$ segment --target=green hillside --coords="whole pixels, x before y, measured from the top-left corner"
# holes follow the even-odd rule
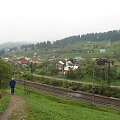
[[[120,118],[120,116],[118,112],[117,111],[108,109],[109,108],[96,107],[83,103],[75,101],[68,100],[62,99],[64,98],[55,97],[55,96],[44,93],[42,93],[34,91],[29,91],[30,93],[30,95],[28,95],[24,96],[25,100],[26,100],[26,104],[27,108],[26,110],[28,113],[26,118],[29,120],[119,120]],[[17,88],[17,92],[19,95],[23,95],[24,94],[24,90],[20,88]]]
[[[10,52],[9,54],[16,55],[16,56],[20,56],[33,57],[33,54],[34,52],[37,53],[37,57],[41,58],[42,59],[47,59],[51,57],[55,57],[56,59],[59,58],[66,58],[83,57],[111,57],[109,58],[119,57],[120,55],[120,50],[119,45],[120,47],[120,41],[111,42],[110,40],[110,42],[103,40],[105,41],[94,42],[94,41],[90,43],[86,41],[79,41],[72,44],[67,44],[66,46],[55,48],[54,47],[50,48],[44,48],[46,49],[41,48],[37,48],[31,49],[32,48],[22,49],[18,50],[14,52]],[[105,53],[100,53],[100,49],[105,49]]]
[[[37,44],[31,44],[21,45],[20,49],[10,49],[12,50],[7,54],[11,54],[19,56],[33,57],[33,53],[37,53],[37,56],[42,59],[47,59],[51,57],[56,58],[62,58],[69,57],[67,58],[82,57],[116,57],[120,56],[120,47],[119,49],[120,41],[120,30],[112,30],[114,31],[110,31],[101,33],[89,33],[81,35],[72,36],[59,40],[52,42],[49,41],[39,42],[39,40]],[[105,53],[100,54],[100,49],[105,49]],[[14,52],[12,51],[14,50]]]

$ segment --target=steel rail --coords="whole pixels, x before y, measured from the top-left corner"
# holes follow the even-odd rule
[[[107,96],[96,95],[95,93],[94,97],[94,101],[93,99],[93,95],[90,93],[83,92],[79,91],[74,91],[64,88],[57,87],[44,84],[43,84],[36,82],[29,81],[25,80],[17,80],[17,84],[22,85],[25,87],[28,87],[36,89],[47,92],[52,93],[56,95],[62,96],[68,98],[77,100],[81,100],[89,102],[93,104],[98,104],[106,106],[108,106],[119,109],[120,111],[120,99],[116,98],[106,97]]]

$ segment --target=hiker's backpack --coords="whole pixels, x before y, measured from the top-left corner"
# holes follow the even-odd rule
[[[13,87],[15,87],[16,83],[14,80],[11,80],[10,82],[10,86]]]

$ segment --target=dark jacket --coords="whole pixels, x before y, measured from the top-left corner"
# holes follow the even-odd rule
[[[16,81],[15,80],[11,80],[10,83],[10,87],[15,87],[16,83]]]

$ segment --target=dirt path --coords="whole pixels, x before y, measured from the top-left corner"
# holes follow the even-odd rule
[[[26,120],[24,118],[26,117],[24,116],[25,110],[25,105],[24,107],[25,103],[24,99],[20,97],[15,95],[11,95],[11,100],[7,109],[5,112],[5,113],[2,114],[0,120],[12,120],[13,118],[19,120]]]

